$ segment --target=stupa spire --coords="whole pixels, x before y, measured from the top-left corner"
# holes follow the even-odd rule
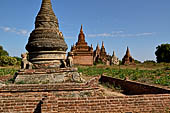
[[[128,46],[127,47],[126,56],[130,57],[131,56],[130,53]]]
[[[81,25],[80,31],[78,39],[78,43],[85,43],[85,36],[83,32],[83,25]]]
[[[97,45],[96,50],[100,50],[99,44],[97,42]]]
[[[42,2],[40,10],[36,18],[35,24],[35,28],[39,28],[39,27],[43,28],[42,27],[46,28],[53,27],[57,29],[58,29],[59,25],[58,24],[58,19],[56,17],[52,8],[51,0],[42,0]],[[48,24],[47,23],[47,22],[51,22],[50,25]]]
[[[113,50],[113,55],[111,56],[116,56],[114,51]]]
[[[81,23],[80,33],[83,33],[83,25]]]
[[[104,41],[102,41],[102,48],[104,48]]]

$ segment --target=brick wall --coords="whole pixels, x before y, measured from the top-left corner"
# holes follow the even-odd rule
[[[86,65],[90,66],[93,65],[93,56],[74,56],[73,59],[73,64],[78,65]]]
[[[0,112],[3,113],[169,113],[170,111],[170,94],[146,95],[134,96],[116,97],[118,96],[110,97],[100,97],[80,98],[58,98],[51,92],[25,92],[23,93],[0,93]]]
[[[94,78],[96,79],[93,79],[87,83],[81,84],[73,84],[69,83],[65,84],[48,84],[40,85],[36,84],[30,85],[12,85],[4,86],[0,88],[0,113],[169,113],[170,111],[170,94],[156,94],[125,96],[115,96],[109,97],[101,96],[83,97],[78,97],[74,98],[65,96],[58,96],[60,95],[71,94],[70,92],[93,91],[97,89],[97,87],[94,83],[98,82],[98,78]]]
[[[122,88],[124,94],[129,95],[134,95],[149,94],[170,94],[170,89],[162,88],[157,86],[151,85],[140,83],[134,81],[124,80],[114,78],[105,76],[101,76],[100,81],[100,82],[104,83],[108,83],[115,86],[121,87],[121,90]]]
[[[27,92],[23,93],[0,93],[0,112],[3,113],[42,113],[46,113],[47,110],[48,112],[49,113],[58,113],[57,110],[58,109],[55,103],[57,103],[57,101],[53,95],[51,94],[53,93],[43,92],[38,92],[40,93],[34,92]],[[44,105],[46,106],[43,106]]]
[[[59,113],[68,113],[72,112],[77,113],[145,113],[166,113],[170,112],[170,95],[143,95],[139,96],[134,96],[116,97],[100,97],[82,98],[59,98],[58,101],[58,109]]]
[[[89,82],[87,83],[66,83],[50,84],[30,84],[14,85],[7,85],[0,88],[0,93],[7,92],[42,92],[46,91],[46,92],[50,91],[48,92],[53,91],[76,91],[89,90],[93,90],[99,88],[96,86],[94,85],[96,84],[92,85],[94,84]],[[92,86],[94,87],[91,87]]]

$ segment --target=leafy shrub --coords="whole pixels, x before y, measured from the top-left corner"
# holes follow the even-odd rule
[[[169,60],[170,56],[170,44],[162,44],[157,47],[155,48],[157,49],[155,53],[156,57],[158,63],[163,62],[170,63],[170,58]]]
[[[3,50],[3,48],[4,47],[0,46],[0,56],[8,56],[9,55],[7,51]]]
[[[142,63],[149,64],[155,64],[156,62],[152,60],[147,60]]]
[[[17,62],[16,65],[19,65],[20,67],[22,59],[23,58],[17,57],[13,57],[16,58]]]
[[[134,64],[140,64],[142,62],[138,60],[133,61],[136,63]]]
[[[3,66],[8,66],[8,65],[12,66],[17,64],[17,59],[9,56],[0,56],[0,65]]]

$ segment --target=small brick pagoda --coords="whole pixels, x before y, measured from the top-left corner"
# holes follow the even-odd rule
[[[122,64],[125,65],[135,64],[134,61],[134,60],[130,54],[129,48],[127,46],[127,50],[125,55],[122,60]]]
[[[94,62],[98,62],[98,61],[100,57],[100,49],[99,44],[97,44],[96,49],[97,50],[94,50],[93,58]]]
[[[69,56],[72,56],[73,60],[73,64],[76,65],[83,65],[92,66],[93,64],[93,49],[92,44],[90,48],[90,45],[89,47],[86,41],[85,40],[85,36],[83,32],[83,28],[81,24],[80,34],[79,32],[78,41],[75,46],[74,44],[71,48],[71,51],[69,52]]]
[[[111,57],[111,61],[110,64],[113,65],[119,65],[119,60],[116,56],[114,50],[113,53]]]
[[[104,43],[103,41],[102,44],[101,48],[100,50],[99,44],[97,44],[96,49],[94,52],[94,60],[93,58],[94,62],[98,63],[100,59],[103,63],[106,63],[107,61],[107,54],[105,50]]]
[[[102,62],[106,62],[107,58],[107,54],[105,50],[104,43],[103,41],[102,44],[102,45],[100,53],[100,57],[102,61]]]

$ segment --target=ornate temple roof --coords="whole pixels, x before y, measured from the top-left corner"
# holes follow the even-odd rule
[[[87,43],[86,41],[85,43],[85,36],[83,30],[83,26],[81,24],[80,32],[78,38],[78,43],[77,41],[76,46],[88,46]]]
[[[42,4],[39,12],[36,18],[35,24],[35,28],[30,35],[28,43],[26,46],[26,48],[29,52],[40,51],[66,51],[68,47],[64,40],[64,38],[62,32],[59,31],[59,27],[58,20],[53,11],[52,7],[51,0],[42,0]]]

